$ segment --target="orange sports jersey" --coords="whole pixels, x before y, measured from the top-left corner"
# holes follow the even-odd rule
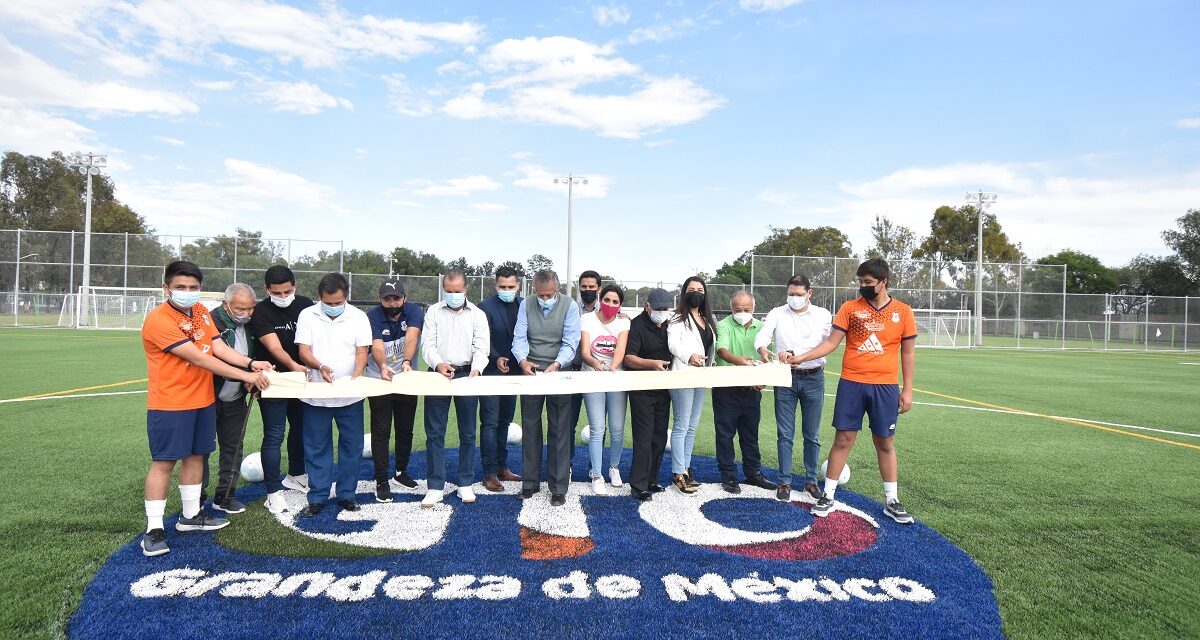
[[[212,353],[213,339],[219,335],[207,310],[200,304],[193,305],[191,318],[174,308],[169,302],[165,302],[147,314],[142,329],[142,338],[148,366],[148,410],[187,410],[204,408],[215,402],[213,377],[209,371],[193,365],[169,351],[189,341],[206,353]]]
[[[910,306],[893,298],[881,309],[876,309],[864,299],[860,297],[842,304],[832,326],[846,332],[846,347],[843,359],[843,378],[865,384],[897,384],[899,377],[899,352],[902,341],[917,338],[917,328],[915,318]]]

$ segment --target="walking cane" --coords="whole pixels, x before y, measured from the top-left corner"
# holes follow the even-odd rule
[[[240,467],[245,434],[246,433],[254,401],[257,396],[257,388],[249,393],[245,414],[238,443],[238,450],[235,459],[238,463],[233,470],[225,493],[224,500],[228,501],[236,481],[236,477],[240,472]]]

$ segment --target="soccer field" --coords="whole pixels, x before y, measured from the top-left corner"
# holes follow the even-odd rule
[[[1200,372],[1199,357],[1187,354],[928,350],[918,350],[914,411],[902,417],[896,434],[902,500],[912,514],[969,554],[993,581],[1005,635],[1016,638],[1077,637],[1200,637],[1200,409],[1196,401]],[[145,362],[136,332],[0,329],[0,399],[75,396],[0,403],[0,488],[0,638],[62,637],[90,579],[111,554],[143,532],[142,485],[148,462],[144,408]],[[283,528],[257,503],[216,536],[218,544],[250,553],[330,556],[380,553],[316,540]],[[852,454],[850,490],[877,500],[883,498],[872,448],[864,437]],[[761,437],[765,466],[775,467],[774,422],[769,393],[764,395]],[[695,453],[714,455],[712,414],[706,402]],[[256,410],[246,438],[246,452],[256,451],[262,435]],[[822,446],[827,450],[832,441],[830,396],[822,422]],[[172,488],[167,513],[179,510],[178,495]],[[415,451],[424,449],[418,412]],[[830,372],[825,389],[832,395],[838,378]],[[519,448],[510,447],[510,459],[519,458]]]

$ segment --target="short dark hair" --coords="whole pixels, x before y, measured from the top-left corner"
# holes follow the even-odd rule
[[[188,261],[178,260],[170,263],[166,266],[164,274],[164,284],[170,284],[173,278],[177,276],[194,277],[198,282],[203,283],[203,273],[197,265]]]
[[[294,285],[296,281],[293,271],[287,265],[273,265],[267,269],[264,275],[264,283],[267,287],[280,284],[290,284]]]
[[[578,283],[582,284],[582,281],[586,278],[594,279],[598,287],[601,283],[601,278],[600,274],[593,270],[584,270],[580,275],[578,279]]]
[[[349,285],[345,276],[340,273],[334,272],[324,275],[318,284],[318,295],[330,295],[340,291],[348,296]]]
[[[446,271],[442,278],[443,285],[447,281],[455,281],[461,279],[465,285],[469,284],[465,273],[462,269],[453,268]]]
[[[807,289],[811,290],[812,288],[810,280],[805,274],[795,274],[788,281],[788,286],[801,286]]]
[[[515,269],[506,265],[502,265],[495,271],[495,279],[511,277],[519,277]]]
[[[856,276],[860,277],[865,276],[871,276],[880,281],[889,279],[890,271],[888,263],[883,258],[871,258],[861,263],[857,269]]]
[[[603,287],[599,295],[599,299],[603,299],[608,292],[615,292],[617,295],[620,302],[624,303],[625,295],[623,289],[619,286],[615,284],[608,284]]]

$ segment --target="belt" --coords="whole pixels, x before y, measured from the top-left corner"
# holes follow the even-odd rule
[[[792,370],[792,376],[803,376],[814,375],[822,372],[824,367],[818,366],[818,367],[806,369],[794,368]]]
[[[451,365],[455,373],[460,373],[469,372],[471,369],[471,363],[461,365]],[[431,367],[428,371],[435,371],[436,369]]]

